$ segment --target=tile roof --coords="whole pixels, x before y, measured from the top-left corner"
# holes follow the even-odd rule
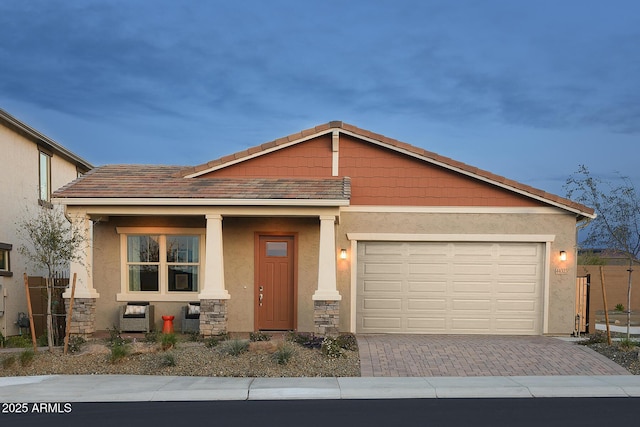
[[[60,198],[166,198],[205,199],[296,199],[323,200],[350,200],[350,178],[314,178],[294,179],[272,178],[210,178],[188,179],[175,176],[184,167],[176,166],[134,165],[107,165],[96,168],[55,192],[53,197]]]
[[[234,163],[243,159],[252,157],[262,152],[266,152],[277,147],[297,141],[302,141],[308,138],[331,132],[335,130],[347,132],[353,135],[373,140],[396,149],[404,151],[420,157],[426,161],[442,165],[447,168],[459,170],[476,177],[493,182],[500,185],[506,186],[533,197],[545,199],[559,205],[590,215],[594,214],[594,209],[568,199],[492,173],[421,148],[339,121],[334,121],[311,128],[229,155],[208,162],[194,167],[187,167],[176,173],[182,176],[197,175],[213,168],[219,168],[228,163]]]

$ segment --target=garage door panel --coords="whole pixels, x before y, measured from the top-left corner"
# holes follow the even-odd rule
[[[521,277],[523,276],[528,277],[535,277],[538,272],[537,266],[533,265],[517,264],[509,264],[502,263],[501,262],[499,276],[508,276]]]
[[[492,290],[492,283],[487,281],[488,282],[469,281],[467,282],[457,281],[452,284],[452,290],[454,294],[467,293],[490,293]]]
[[[420,255],[427,255],[431,257],[447,257],[451,255],[451,246],[447,243],[425,243],[416,242],[412,243],[404,243],[403,245],[406,249],[405,248],[407,256]]]
[[[499,282],[495,290],[500,293],[515,294],[535,294],[538,288],[537,284],[534,282],[517,283],[509,282]]]
[[[364,274],[381,274],[385,275],[394,274],[402,274],[404,267],[402,263],[376,262],[368,262],[364,264]]]
[[[501,299],[496,302],[496,312],[500,313],[507,312],[530,313],[535,313],[538,309],[536,301],[526,300],[507,300]]]
[[[407,287],[409,293],[417,293],[421,292],[430,293],[441,293],[446,292],[447,288],[447,281],[435,281],[419,281],[421,282],[413,281],[408,281],[408,289]]]
[[[430,299],[424,298],[420,299],[416,298],[412,298],[407,301],[407,311],[411,312],[414,311],[425,311],[432,312],[447,311],[447,299]]]
[[[452,310],[456,311],[473,312],[490,312],[492,308],[492,304],[491,300],[487,299],[454,299],[452,302]]]
[[[364,254],[373,256],[378,255],[403,255],[403,251],[407,250],[404,245],[393,242],[387,242],[389,243],[382,242],[378,242],[374,245],[368,245],[365,249]]]
[[[408,274],[413,275],[425,275],[434,276],[441,275],[446,276],[449,272],[450,266],[446,263],[432,263],[424,261],[420,263],[416,262],[408,262]]]
[[[446,329],[446,318],[442,317],[409,317],[407,320],[407,331],[420,333],[425,331],[433,333],[443,333]]]
[[[363,301],[363,308],[369,310],[400,310],[402,307],[402,299],[396,298],[397,299],[389,298],[365,298]]]
[[[378,317],[368,316],[363,318],[362,325],[364,329],[373,329],[383,331],[392,331],[401,332],[402,320],[400,317]]]
[[[501,258],[506,259],[517,257],[525,257],[527,258],[536,257],[539,255],[540,247],[541,246],[524,243],[525,244],[513,243],[508,245],[500,245],[498,248],[498,254]]]
[[[491,329],[491,320],[482,317],[472,318],[455,318],[455,317],[451,319],[451,332],[458,333],[467,333],[471,332],[480,333],[488,333]]]
[[[480,243],[459,243],[455,244],[450,244],[453,249],[453,253],[454,257],[463,257],[467,256],[472,257],[477,257],[488,258],[492,257],[495,251],[494,244]]]
[[[403,283],[401,281],[387,280],[389,281],[379,280],[365,280],[362,286],[364,292],[368,293],[383,292],[389,293],[396,292],[401,292]]]
[[[533,330],[537,329],[536,321],[529,319],[496,319],[495,324],[495,329],[503,333],[514,334],[522,334],[527,335],[531,334]]]
[[[356,332],[402,333],[446,333],[511,334],[533,335],[541,333],[543,265],[544,245],[535,243],[395,242],[363,242],[358,245]]]
[[[453,262],[452,265],[453,269],[452,273],[457,276],[468,275],[484,275],[488,276],[494,273],[494,266],[490,265],[475,263],[471,263]]]

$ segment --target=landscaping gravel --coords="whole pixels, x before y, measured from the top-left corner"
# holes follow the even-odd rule
[[[110,362],[111,352],[105,340],[91,340],[83,345],[79,353],[63,355],[61,350],[56,348],[53,353],[43,350],[39,351],[27,366],[23,366],[20,359],[24,350],[0,352],[0,376],[23,376],[57,374],[86,374],[167,375],[228,377],[355,377],[360,376],[360,369],[358,352],[345,350],[342,357],[334,358],[327,357],[319,349],[309,349],[294,343],[289,344],[294,347],[294,354],[286,364],[278,364],[274,357],[279,341],[250,342],[249,351],[237,356],[221,354],[217,347],[210,348],[201,342],[179,342],[175,348],[163,351],[159,345],[139,342],[130,344],[130,354],[116,362]]]
[[[607,343],[595,343],[587,344],[588,347],[612,360],[629,371],[634,375],[640,375],[640,362],[639,358],[638,347],[630,349],[621,348],[618,343],[614,342],[610,347]]]

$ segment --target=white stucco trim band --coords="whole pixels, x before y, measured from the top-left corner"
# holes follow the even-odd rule
[[[432,206],[382,206],[366,205],[353,206],[341,207],[341,212],[374,213],[419,213],[442,214],[555,214],[566,215],[566,211],[559,208],[551,207],[484,207]]]
[[[343,199],[244,199],[200,198],[53,198],[51,203],[72,206],[183,206],[294,206],[349,206],[349,200]]]
[[[434,242],[438,241],[445,242],[543,242],[543,243],[555,241],[555,235],[521,234],[414,234],[392,233],[347,233],[348,240],[365,241],[417,241]]]

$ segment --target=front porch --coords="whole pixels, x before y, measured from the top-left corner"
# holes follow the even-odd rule
[[[336,262],[340,251],[335,242],[335,224],[339,219],[339,207],[222,207],[216,210],[191,207],[98,207],[91,209],[68,206],[67,211],[74,224],[85,229],[89,244],[84,260],[71,266],[71,272],[78,274],[71,333],[87,336],[116,324],[114,317],[119,307],[131,301],[146,301],[156,306],[154,324],[156,329],[161,328],[161,315],[174,315],[178,320],[181,307],[189,302],[200,301],[200,333],[206,337],[225,332],[246,332],[277,329],[330,334],[338,333],[341,297],[336,280]],[[258,236],[276,237],[265,241],[278,243],[280,236],[294,236],[291,259],[293,270],[290,296],[266,294],[267,280],[279,279],[269,271],[261,273]],[[158,241],[158,253],[163,254],[172,236],[188,236],[199,238],[197,249],[192,248],[197,260],[180,265],[168,258],[146,263],[131,261],[131,249],[127,247],[128,236],[147,236]],[[264,325],[262,308],[270,301],[275,306],[288,298],[291,305],[291,323],[278,329]],[[153,267],[157,285],[149,287],[134,286],[132,281],[143,277],[138,264]],[[175,270],[188,269],[196,285],[183,289],[176,289]],[[71,297],[68,291],[64,296],[67,300]],[[281,311],[266,316],[280,315]]]

